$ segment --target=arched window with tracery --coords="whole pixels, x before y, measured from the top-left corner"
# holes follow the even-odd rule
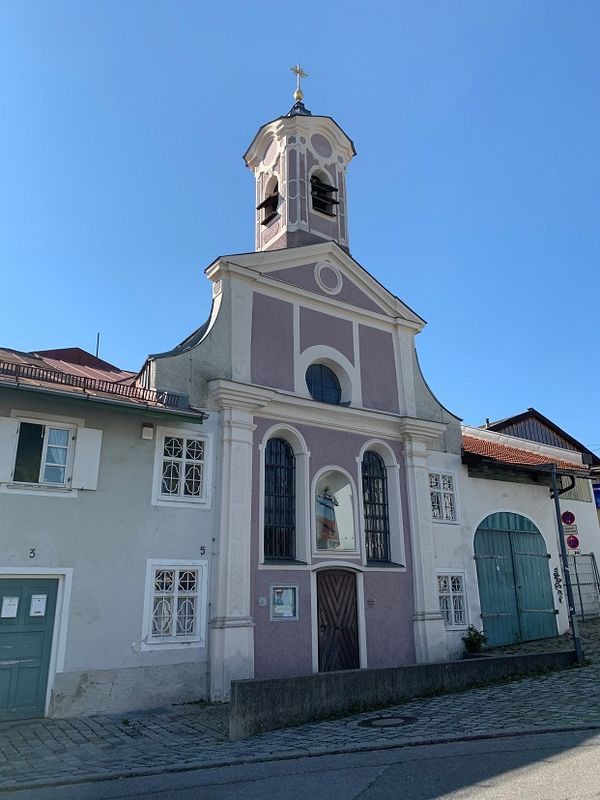
[[[264,559],[276,559],[293,560],[296,556],[296,520],[295,497],[296,468],[294,452],[290,444],[282,438],[272,438],[267,443],[265,450],[264,536]]]
[[[364,453],[362,464],[363,501],[366,553],[368,562],[390,562],[390,532],[386,467],[380,455],[373,451],[369,450]]]

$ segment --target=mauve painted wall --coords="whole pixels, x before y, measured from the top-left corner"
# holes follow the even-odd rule
[[[293,337],[293,307],[290,303],[255,292],[253,296],[251,356],[251,379],[253,384],[294,391]]]
[[[312,632],[309,570],[258,569],[259,533],[258,527],[259,509],[262,499],[259,494],[260,456],[258,447],[268,429],[277,424],[277,420],[256,418],[254,436],[251,563],[252,577],[252,611],[255,624],[255,677],[262,678],[309,674],[312,670]],[[400,442],[390,442],[400,466],[400,485],[407,573],[366,571],[364,580],[365,599],[375,599],[375,606],[365,608],[368,666],[380,667],[414,663],[412,568],[410,551],[409,524],[403,449]],[[310,483],[317,471],[326,466],[338,466],[347,470],[358,484],[358,466],[355,460],[367,438],[362,435],[298,424],[295,428],[303,435],[310,453]],[[299,621],[271,622],[269,618],[270,588],[278,583],[297,585],[299,589]],[[262,609],[258,604],[259,597],[267,598],[268,606]],[[351,557],[341,562],[347,564],[357,559]]]
[[[298,287],[323,296],[331,297],[319,287],[315,280],[314,273],[315,263],[269,272],[269,278],[278,279]],[[369,310],[380,313],[384,313],[380,307],[372,301],[365,293],[346,277],[344,277],[342,288],[339,294],[334,296],[334,299]]]
[[[363,325],[359,325],[359,339],[361,370],[362,397],[363,407],[376,409],[395,413],[399,413],[399,404],[393,341],[391,333]]]
[[[354,354],[352,322],[338,317],[301,307],[300,312],[300,348],[301,352],[314,345],[326,345],[336,349],[348,358],[351,363],[355,364]]]
[[[282,570],[263,570],[255,572],[253,599],[254,604],[253,615],[255,626],[255,678],[287,677],[310,674],[312,670],[310,572]],[[298,585],[298,597],[299,603],[298,620],[270,621],[270,599],[271,587],[279,585]],[[260,597],[266,598],[267,606],[262,608],[257,604]]]
[[[408,571],[404,573],[366,572],[364,578],[365,616],[368,662],[368,668],[379,668],[404,665],[415,663],[416,659],[414,643],[413,626],[412,574]],[[374,605],[369,605],[369,601],[374,601]]]

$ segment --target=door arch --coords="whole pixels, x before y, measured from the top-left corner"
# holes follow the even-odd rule
[[[549,556],[543,536],[531,520],[521,515],[510,512],[497,512],[485,518],[479,525],[475,534],[474,549],[484,632],[488,638],[488,646],[496,646],[557,636],[556,615],[549,568]]]

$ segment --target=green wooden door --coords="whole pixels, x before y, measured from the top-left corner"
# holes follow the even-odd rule
[[[58,586],[57,579],[0,579],[0,721],[43,716],[44,710]]]
[[[549,559],[543,537],[534,524],[525,517],[507,512],[498,512],[487,517],[477,529],[474,545],[483,625],[489,646],[497,646],[550,637],[557,635],[556,617],[548,564]]]

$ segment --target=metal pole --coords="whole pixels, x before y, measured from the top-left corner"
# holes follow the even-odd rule
[[[557,478],[556,465],[553,463],[550,470],[552,489],[555,507],[559,538],[559,542],[561,555],[565,577],[565,583],[569,608],[570,621],[577,663],[582,664],[584,660],[576,613],[567,552],[561,515]]]

